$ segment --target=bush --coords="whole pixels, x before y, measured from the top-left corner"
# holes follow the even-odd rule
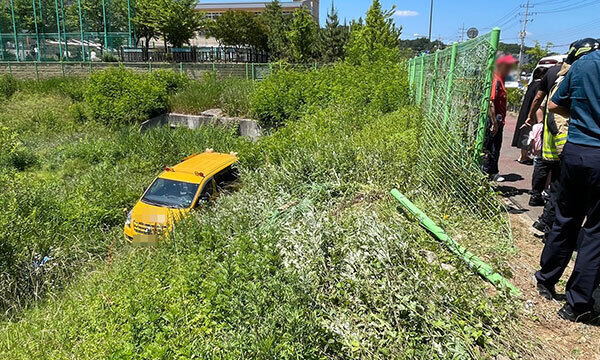
[[[525,93],[522,89],[518,88],[510,88],[508,89],[507,90],[507,100],[509,108],[513,111],[518,111],[522,105],[523,100]]]
[[[157,69],[149,74],[150,80],[154,82],[158,85],[166,89],[167,94],[171,95],[175,93],[179,90],[184,88],[188,85],[190,81],[188,77],[184,74],[170,70]]]
[[[109,126],[118,126],[139,123],[167,111],[167,90],[164,83],[159,83],[150,75],[137,74],[122,67],[116,67],[94,73],[90,77],[89,84],[84,97],[90,112],[91,119],[98,121]]]
[[[257,84],[256,89],[250,97],[252,115],[260,121],[264,127],[277,127],[299,118],[314,106],[320,107],[329,103],[342,103],[359,108],[371,108],[383,112],[389,112],[408,104],[409,99],[404,68],[401,64],[381,62],[356,67],[341,63],[314,71],[301,72],[290,70],[279,71]]]
[[[3,75],[0,75],[0,100],[3,98],[7,99],[11,97],[18,89],[18,83],[16,79],[11,75],[5,75],[7,74]]]
[[[119,60],[115,55],[110,52],[104,52],[102,55],[102,62],[119,62]]]

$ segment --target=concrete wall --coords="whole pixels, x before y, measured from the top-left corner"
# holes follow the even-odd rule
[[[205,125],[218,126],[232,126],[237,127],[240,135],[255,141],[261,136],[261,128],[255,120],[229,117],[213,113],[209,111],[199,115],[190,115],[173,113],[160,115],[141,124],[141,131],[143,132],[158,126],[185,127],[193,130]]]

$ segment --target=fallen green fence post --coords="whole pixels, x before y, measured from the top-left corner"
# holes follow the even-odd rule
[[[513,296],[521,296],[521,291],[502,276],[493,270],[491,266],[480,259],[455,241],[440,227],[436,223],[417,207],[404,195],[396,189],[392,189],[391,193],[400,203],[403,207],[416,217],[422,226],[427,230],[436,238],[447,246],[449,250],[458,256],[472,269],[476,271],[482,276],[492,283],[496,287],[500,289],[508,289]]]

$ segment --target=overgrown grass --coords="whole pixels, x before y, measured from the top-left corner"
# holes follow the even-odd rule
[[[247,116],[250,112],[249,94],[252,92],[255,82],[234,77],[224,78],[220,78],[214,73],[206,73],[200,81],[191,81],[188,86],[170,98],[169,105],[170,110],[174,112],[188,114],[198,114],[209,109],[220,108],[227,114],[231,116]]]
[[[95,262],[95,269],[79,276],[62,293],[46,287],[56,297],[19,314],[20,321],[8,321],[0,325],[0,356],[13,359],[110,358],[166,359],[177,358],[378,359],[401,358],[486,358],[501,354],[517,358],[511,341],[515,307],[505,293],[490,293],[488,286],[414,224],[398,214],[395,202],[387,195],[390,188],[413,191],[414,164],[417,158],[420,111],[408,105],[406,78],[398,64],[373,67],[350,67],[343,65],[318,71],[329,82],[318,85],[312,93],[303,85],[317,79],[313,73],[285,74],[258,84],[251,109],[266,123],[280,128],[256,143],[245,142],[226,129],[201,128],[198,132],[155,130],[142,136],[132,128],[101,130],[102,137],[72,132],[78,141],[62,141],[53,149],[42,145],[43,159],[23,172],[11,170],[6,174],[47,179],[38,197],[12,212],[5,223],[14,222],[15,226],[1,236],[17,246],[18,271],[31,263],[32,273],[51,271],[63,254],[89,254],[101,259],[115,240],[110,263]],[[176,226],[175,231],[154,249],[129,248],[121,243],[119,225],[141,189],[160,168],[205,147],[240,153],[241,191],[223,197]],[[37,226],[28,226],[28,219],[40,209],[49,209]],[[38,180],[23,180],[15,190],[35,186]],[[33,258],[28,243],[41,244]],[[48,232],[36,237],[29,235],[48,227]],[[23,195],[7,197],[10,206]],[[279,90],[284,100],[272,99]],[[302,95],[286,98],[286,91]],[[32,261],[48,255],[48,262]],[[16,232],[28,235],[23,242]],[[298,79],[294,88],[290,78]]]

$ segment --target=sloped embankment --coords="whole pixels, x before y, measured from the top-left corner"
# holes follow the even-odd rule
[[[382,64],[360,67],[341,65],[312,72],[282,72],[260,85],[253,97],[253,105],[263,120],[272,125],[286,125],[255,144],[237,144],[241,159],[242,189],[200,210],[196,216],[177,226],[176,231],[158,247],[150,249],[120,248],[112,262],[80,278],[56,299],[25,312],[21,321],[3,324],[0,333],[0,355],[14,359],[37,358],[342,358],[479,358],[499,354],[514,355],[508,342],[514,334],[515,305],[503,294],[490,292],[488,287],[428,236],[402,217],[387,193],[392,186],[408,192],[414,185],[412,172],[418,150],[420,113],[408,105],[405,72],[399,65]],[[528,336],[524,336],[519,348],[526,346]],[[277,93],[295,96],[275,98]]]

